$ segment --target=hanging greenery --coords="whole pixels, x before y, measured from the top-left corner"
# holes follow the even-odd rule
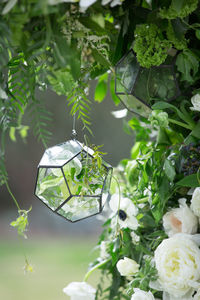
[[[156,299],[173,300],[198,300],[200,296],[200,245],[198,232],[200,212],[200,88],[200,2],[196,0],[140,0],[108,1],[82,0],[5,0],[0,3],[0,125],[1,135],[0,158],[0,185],[5,184],[18,209],[19,217],[11,225],[18,229],[19,234],[23,235],[26,230],[28,212],[21,209],[9,186],[9,175],[6,170],[5,159],[6,146],[5,138],[8,134],[12,140],[16,140],[16,131],[24,139],[31,130],[46,149],[50,136],[47,125],[51,120],[51,112],[48,112],[44,102],[36,97],[36,89],[45,90],[49,87],[59,95],[65,95],[73,116],[76,112],[86,130],[90,132],[90,108],[92,104],[88,97],[90,79],[96,79],[95,101],[102,102],[109,89],[116,106],[120,101],[114,92],[115,64],[132,48],[136,55],[139,64],[146,69],[166,63],[176,57],[175,70],[181,93],[173,102],[168,102],[160,97],[156,98],[149,119],[123,116],[126,133],[135,132],[135,141],[129,159],[123,159],[115,169],[111,185],[111,198],[98,245],[100,252],[99,256],[90,266],[85,281],[97,268],[101,270],[102,277],[96,290],[85,282],[69,284],[63,291],[75,299],[81,300],[80,294],[88,299],[110,299],[152,300]],[[23,118],[27,113],[32,121],[32,126],[28,128]],[[160,85],[159,95],[163,94],[164,83]]]

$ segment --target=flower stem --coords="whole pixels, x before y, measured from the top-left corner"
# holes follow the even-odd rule
[[[116,238],[118,235],[118,227],[119,213],[120,207],[121,195],[121,191],[119,182],[117,178],[113,176],[112,177],[116,182],[118,187],[119,193],[119,197],[118,208],[117,215],[116,230]]]
[[[87,272],[85,276],[83,281],[85,281],[86,282],[92,273],[99,268],[111,260],[111,258],[110,258],[108,259],[107,259],[94,266],[94,267]]]
[[[174,123],[172,124],[176,124],[187,129],[188,129],[192,130],[191,126],[188,125],[182,122],[169,118],[168,117],[169,122]]]
[[[15,204],[17,207],[18,211],[20,211],[20,208],[18,203],[10,188],[8,183],[6,180],[5,184],[8,191]]]

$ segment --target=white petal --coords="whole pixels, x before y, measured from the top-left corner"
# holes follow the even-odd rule
[[[123,110],[113,111],[110,113],[116,118],[123,118],[127,116],[128,110],[126,109],[121,109]]]
[[[81,11],[85,10],[90,6],[98,0],[80,0],[79,4],[80,8],[84,9]]]

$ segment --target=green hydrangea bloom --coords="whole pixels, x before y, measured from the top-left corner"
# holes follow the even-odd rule
[[[181,18],[183,18],[187,16],[197,9],[198,4],[198,0],[186,0],[188,1],[184,1],[184,3],[181,9],[175,9],[175,8],[172,3],[167,10],[166,8],[160,10],[160,16],[163,18],[170,19],[174,19],[178,17]]]
[[[135,31],[135,37],[134,46],[133,48],[136,53],[137,59],[141,66],[144,67],[149,68],[152,66],[158,66],[164,62],[167,56],[167,50],[172,46],[171,42],[163,38],[161,30],[154,24],[142,24],[137,27]]]
[[[168,119],[168,115],[167,113],[160,110],[153,110],[150,116],[149,117],[149,121],[150,121],[152,126],[157,126],[164,127],[164,128],[168,127],[169,122]]]
[[[168,24],[167,33],[166,31],[168,40],[172,42],[174,46],[177,50],[182,50],[187,48],[187,41],[185,37],[181,38],[183,39],[178,39],[175,35],[173,27],[170,20],[169,20]]]

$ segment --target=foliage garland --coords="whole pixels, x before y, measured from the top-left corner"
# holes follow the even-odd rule
[[[0,3],[0,128],[1,132],[0,161],[0,184],[5,184],[19,211],[19,218],[10,225],[16,227],[22,236],[28,223],[27,212],[21,209],[9,187],[5,161],[5,135],[10,134],[11,139],[15,140],[15,134],[18,130],[22,138],[26,137],[29,128],[22,123],[24,114],[29,113],[33,122],[32,130],[37,137],[46,147],[50,134],[46,128],[51,118],[42,101],[36,98],[36,89],[45,90],[48,86],[60,95],[65,95],[71,108],[71,114],[77,113],[85,128],[90,131],[88,87],[91,79],[98,79],[95,94],[95,100],[100,102],[106,97],[109,83],[113,100],[117,105],[119,101],[114,92],[114,65],[132,46],[140,64],[147,68],[164,62],[169,53],[176,51],[176,68],[181,94],[172,104],[160,100],[155,103],[149,120],[133,118],[127,121],[126,131],[135,131],[136,142],[131,151],[131,158],[123,160],[116,169],[111,190],[113,195],[111,199],[121,199],[116,210],[110,205],[113,212],[106,219],[103,232],[99,240],[100,256],[91,265],[85,280],[97,268],[101,269],[103,278],[97,288],[96,299],[138,299],[134,295],[146,290],[145,299],[184,299],[199,299],[200,283],[200,276],[195,280],[195,287],[187,289],[188,294],[171,295],[168,288],[161,284],[159,290],[154,283],[160,280],[159,268],[155,262],[159,247],[170,240],[167,229],[163,230],[164,218],[167,212],[178,208],[180,198],[185,198],[185,205],[191,203],[190,212],[199,217],[198,210],[194,210],[194,202],[197,197],[200,208],[200,196],[196,197],[200,185],[199,156],[200,122],[199,114],[200,110],[200,71],[199,67],[200,55],[200,4],[198,0],[175,0],[147,1],[143,0],[105,1],[23,0],[6,0]],[[132,259],[138,266],[131,276],[121,276],[119,261],[125,257]],[[184,238],[194,237],[197,230]],[[195,190],[191,199],[191,188]],[[154,38],[155,45],[152,44],[152,33]],[[123,203],[129,206],[127,211]],[[162,52],[158,49],[162,44]]]

